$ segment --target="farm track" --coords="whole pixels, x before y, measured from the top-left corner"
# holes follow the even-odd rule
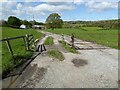
[[[26,69],[24,73],[26,73],[31,75],[31,76],[23,76],[27,74],[25,74],[21,77],[20,78],[26,77],[24,78],[27,78],[22,82],[18,84],[14,84],[14,85],[10,87],[29,88],[117,88],[118,86],[118,50],[103,46],[95,44],[96,43],[88,42],[76,39],[75,41],[75,45],[78,49],[77,51],[81,53],[79,54],[75,54],[68,52],[60,46],[58,40],[61,40],[61,36],[59,35],[54,34],[47,32],[43,32],[42,30],[42,33],[46,34],[46,37],[41,40],[40,43],[44,43],[44,40],[49,36],[53,37],[55,45],[53,47],[61,51],[65,57],[65,59],[64,61],[60,61],[56,59],[50,57],[49,58],[45,51],[42,54],[35,58],[35,60],[28,66],[30,67],[34,67],[34,65],[36,69],[35,69],[31,72],[30,71],[28,68],[26,72]],[[70,38],[69,36],[65,36],[65,41],[69,43],[70,43]],[[46,48],[49,49],[49,48],[50,47]],[[30,74],[30,73],[32,73],[32,75]],[[20,79],[19,79],[18,81],[18,83]]]

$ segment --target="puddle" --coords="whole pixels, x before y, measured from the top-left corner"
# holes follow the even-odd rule
[[[81,59],[73,59],[71,62],[73,63],[75,67],[78,67],[87,65],[89,63],[85,60]]]

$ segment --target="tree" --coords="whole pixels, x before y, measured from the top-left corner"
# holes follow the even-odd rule
[[[22,21],[22,25],[23,24],[27,26],[27,28],[31,28],[32,26],[32,24],[26,20]]]
[[[46,20],[46,27],[49,28],[53,28],[51,29],[58,28],[62,28],[63,22],[63,20],[62,20],[60,15],[57,13],[53,13],[49,15]]]
[[[10,27],[19,28],[21,24],[21,22],[19,18],[12,16],[11,15],[8,19],[8,24]]]

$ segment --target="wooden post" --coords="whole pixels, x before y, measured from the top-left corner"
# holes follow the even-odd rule
[[[24,36],[23,38],[25,49],[26,50],[27,50],[25,38]]]
[[[8,39],[6,41],[8,49],[11,54],[13,59],[14,59],[14,65],[15,63],[14,54],[12,48]]]
[[[42,47],[42,43],[40,46],[41,53],[43,51]]]
[[[6,41],[10,54],[11,53],[12,56],[14,56],[13,51],[10,44],[9,40]]]
[[[27,50],[29,50],[29,37],[27,33],[26,35],[26,42]]]
[[[43,44],[44,51],[46,51],[45,45]]]

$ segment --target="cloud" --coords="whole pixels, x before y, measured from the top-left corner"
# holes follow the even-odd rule
[[[3,6],[1,10],[3,14],[3,17],[7,17],[6,18],[11,15],[18,16],[16,17],[33,15],[34,12],[34,15],[38,16],[43,15],[45,15],[49,13],[56,12],[61,12],[67,10],[73,10],[75,8],[72,4],[66,5],[68,4],[60,4],[56,5],[48,3],[37,3],[37,5],[33,5],[29,2],[26,2],[26,5],[25,3],[17,2],[7,1],[9,2],[3,2]]]
[[[47,2],[45,3],[52,2],[73,2],[73,0],[25,0],[25,2]]]
[[[16,7],[18,10],[23,9],[23,5],[20,3],[18,3]]]
[[[86,6],[86,8],[87,6],[89,11],[94,11],[101,12],[105,10],[112,9],[116,9],[118,5],[117,4],[116,2],[105,0],[88,0],[90,1],[86,0],[27,0],[23,1],[23,3],[19,3],[23,0],[15,0],[17,1],[9,0],[4,0],[4,2],[2,4],[2,10],[0,7],[0,11],[2,11],[4,17],[8,17],[9,15],[22,16],[32,15],[33,13],[37,16],[44,15],[55,12],[62,12],[66,10],[74,10],[76,8],[76,4],[77,6],[82,4]],[[35,5],[33,5],[32,1],[33,2],[39,2]],[[20,1],[20,2],[16,2],[19,1]]]
[[[35,7],[31,7],[36,11],[43,11],[47,12],[46,11],[50,12],[53,11],[51,12],[56,11],[69,10],[75,9],[74,8],[73,6],[59,5],[58,6],[47,4],[41,4]]]
[[[91,1],[90,1],[85,4],[89,9],[91,11],[96,11],[100,12],[108,9],[117,9],[118,5],[118,3],[114,2],[115,3],[111,2],[104,2],[106,1],[100,2],[96,2],[93,0]]]
[[[74,0],[73,3],[79,5],[85,3],[85,0]]]

